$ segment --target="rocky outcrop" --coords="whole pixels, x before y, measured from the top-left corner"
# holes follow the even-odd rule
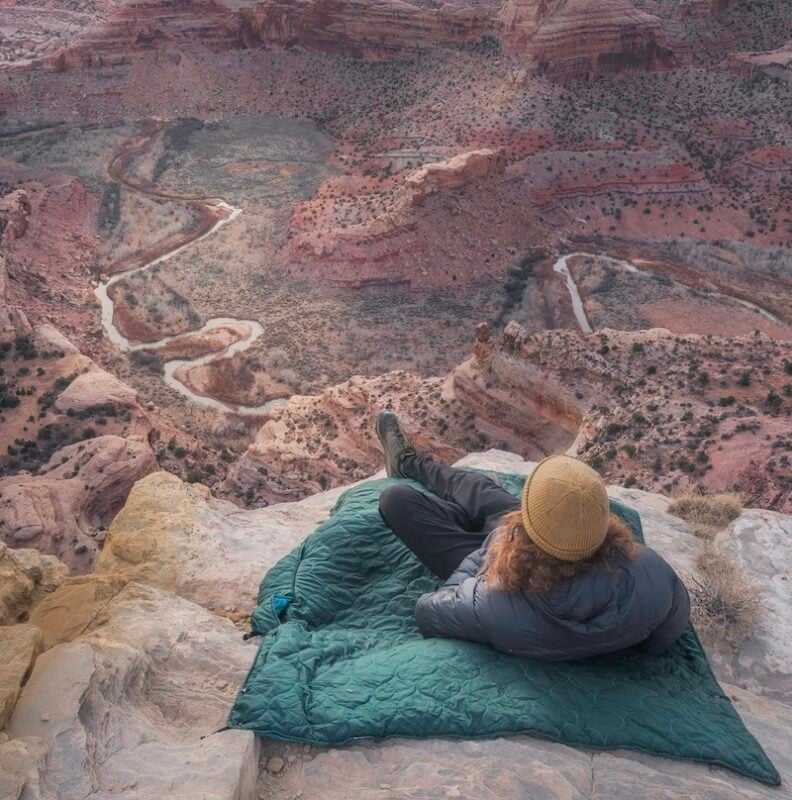
[[[31,610],[49,594],[55,591],[68,575],[68,568],[52,556],[44,555],[33,549],[11,549],[0,542],[0,731],[4,728],[10,717],[24,683],[27,679],[36,658],[43,648],[42,632],[35,624],[24,624]],[[6,798],[4,779],[0,765],[0,796]]]
[[[135,485],[125,506],[113,521],[96,567],[96,575],[137,581],[173,592],[213,610],[230,614],[249,610],[254,603],[257,584],[266,568],[294,548],[327,512],[327,497],[318,503],[307,502],[298,509],[285,505],[239,514],[236,505],[215,498],[202,485],[186,484],[170,473],[156,472]]]
[[[383,792],[475,798],[497,785],[499,796],[509,800],[541,794],[554,798],[607,794],[617,800],[634,798],[637,786],[651,796],[771,800],[778,792],[720,769],[623,752],[595,753],[521,736],[484,741],[398,740],[322,749],[270,741],[257,742],[249,732],[219,731],[257,648],[229,621],[252,609],[260,575],[329,515],[342,489],[318,494],[306,500],[245,512],[163,472],[140,481],[112,529],[100,573],[69,579],[34,608],[28,626],[13,626],[45,651],[38,655],[0,741],[0,786],[11,797],[74,800],[139,800],[158,797],[252,800],[257,796],[281,800],[298,797],[308,800],[362,799]],[[788,741],[792,731],[792,708],[783,686],[791,671],[778,641],[787,621],[778,614],[789,602],[784,569],[792,562],[790,517],[750,509],[718,535],[718,545],[751,577],[764,576],[762,599],[769,612],[761,626],[735,651],[711,652],[714,667],[747,724],[779,768],[785,783],[792,778]],[[696,557],[703,545],[684,521],[668,513],[668,497],[611,485],[608,493],[641,512],[646,539],[684,575],[696,575]],[[507,452],[491,451],[465,457],[459,465],[529,474],[535,465]],[[32,659],[21,646],[15,663]]]
[[[251,44],[302,45],[310,48],[359,57],[381,57],[399,53],[414,51],[418,48],[452,42],[476,42],[490,29],[493,4],[484,0],[454,0],[438,5],[413,4],[396,0],[299,0],[295,3],[284,0],[267,0],[256,4],[253,10],[243,12],[246,43]]]
[[[148,442],[107,435],[64,447],[55,452],[47,465],[37,475],[19,474],[0,479],[0,535],[7,544],[14,546],[34,546],[40,551],[56,555],[77,572],[84,572],[90,569],[104,537],[107,525],[122,505],[135,482],[156,468],[156,460]]]
[[[0,243],[6,246],[23,237],[27,229],[31,208],[30,199],[27,192],[23,189],[19,189],[0,198]]]
[[[21,325],[18,319],[18,312],[9,303],[9,291],[8,276],[6,268],[5,258],[0,253],[0,337],[7,340]]]
[[[0,159],[0,169],[5,183],[22,186],[0,198],[0,229],[5,224],[2,240],[9,275],[28,282],[48,283],[51,290],[58,288],[63,279],[62,273],[67,263],[69,272],[88,266],[98,251],[98,224],[99,204],[83,183],[72,176],[50,170],[30,168]]]
[[[6,729],[11,739],[0,746],[0,770],[11,773],[20,788],[11,798],[37,789],[38,797],[64,800],[173,797],[182,800],[199,797],[215,800],[252,798],[256,774],[257,744],[249,732],[231,731],[214,733],[224,726],[227,712],[256,648],[243,643],[232,623],[170,593],[132,583],[117,591],[75,639],[56,645],[39,656]],[[61,599],[68,604],[66,586]]]
[[[716,536],[715,543],[725,555],[740,565],[745,576],[755,585],[763,587],[762,603],[763,612],[756,635],[740,647],[737,657],[724,659],[720,654],[716,655],[719,672],[726,680],[772,699],[779,699],[792,704],[792,638],[778,634],[783,628],[789,609],[792,605],[792,563],[784,559],[792,533],[792,521],[788,515],[757,509],[748,509],[726,529]]]
[[[83,355],[61,331],[50,323],[30,325],[25,314],[11,305],[11,328],[0,349],[1,370],[0,392],[0,541],[12,547],[34,547],[41,552],[56,555],[77,572],[90,571],[108,525],[124,502],[133,484],[158,466],[150,443],[156,436],[151,420],[137,402],[137,393]]]
[[[453,370],[443,382],[395,372],[374,379],[357,377],[313,397],[294,397],[272,411],[249,448],[229,473],[224,489],[253,503],[293,497],[366,475],[381,459],[371,422],[380,408],[396,408],[417,444],[446,459],[488,443],[503,445],[532,458],[569,449],[614,480],[631,482],[648,489],[678,493],[695,488],[711,491],[741,491],[752,504],[789,512],[792,499],[783,455],[792,443],[786,420],[790,401],[773,387],[786,383],[784,362],[792,360],[792,345],[758,336],[726,338],[697,336],[679,337],[664,329],[631,332],[604,329],[585,337],[563,329],[530,334],[513,321],[497,339],[486,325],[478,327],[474,356]],[[732,378],[727,390],[711,378],[727,365]],[[751,364],[760,350],[768,371],[753,375]],[[750,381],[739,377],[748,370]]]
[[[497,24],[499,35],[510,51],[516,53],[524,51],[533,39],[545,19],[563,5],[563,0],[503,0],[497,12]]]
[[[4,728],[9,719],[18,699],[23,684],[28,677],[36,658],[42,649],[41,631],[34,625],[24,624],[0,627],[0,653],[2,657],[0,664],[0,731]]]
[[[388,0],[302,0],[294,4],[280,0],[264,0],[251,11],[243,12],[246,41],[282,45],[300,44],[307,47],[361,57],[380,57],[412,51],[420,47],[457,43],[498,42],[507,52],[517,54],[528,53],[535,67],[541,72],[560,79],[582,78],[595,73],[608,73],[629,69],[665,69],[673,64],[673,57],[659,19],[637,8],[628,0],[609,0],[605,3],[588,0],[504,0],[500,2],[451,2],[438,5],[411,4]]]
[[[127,64],[141,54],[184,47],[193,52],[198,48],[215,51],[231,49],[239,44],[239,21],[234,11],[221,3],[210,0],[134,0],[125,3],[108,4],[103,13],[77,33],[69,44],[40,58],[37,63],[45,70],[61,71],[69,69]]]
[[[159,0],[135,0],[103,8],[74,27],[64,26],[60,36],[52,38],[46,47],[25,41],[32,36],[19,29],[14,31],[21,57],[52,71],[128,64],[143,56],[169,54],[173,58],[198,49],[219,52],[244,47],[301,47],[360,58],[380,59],[414,53],[423,48],[461,44],[498,47],[516,55],[527,53],[536,68],[554,77],[566,79],[627,69],[667,68],[673,61],[659,18],[636,8],[629,0],[562,0],[451,0],[441,3],[411,3],[398,0],[262,0],[246,5],[218,0],[163,2]],[[41,12],[43,25],[54,22],[53,12]]]
[[[46,594],[55,590],[69,574],[68,568],[52,555],[44,555],[33,549],[24,548],[14,549],[0,543],[0,627],[10,625],[25,619],[31,610]]]
[[[556,79],[565,80],[584,78],[593,74],[610,74],[630,70],[651,70],[668,68],[673,65],[674,59],[659,18],[638,9],[628,0],[567,0],[545,19],[529,42],[527,49],[538,71]]]
[[[104,370],[96,370],[78,375],[58,396],[55,402],[55,408],[64,413],[79,413],[98,406],[108,406],[118,410],[133,407],[137,404],[137,392]]]
[[[409,174],[405,179],[405,184],[409,193],[411,206],[421,205],[428,195],[461,187],[475,179],[504,173],[506,166],[505,152],[501,148],[497,150],[482,149],[460,154],[448,160],[428,164]]]
[[[792,79],[792,41],[788,41],[780,47],[771,51],[747,52],[738,52],[730,54],[727,62],[730,67],[739,74],[749,77],[762,73],[772,77],[777,77],[787,79]]]

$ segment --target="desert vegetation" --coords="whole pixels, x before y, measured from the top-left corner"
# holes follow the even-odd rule
[[[715,546],[709,544],[696,559],[698,576],[688,577],[688,584],[692,602],[692,616],[698,633],[706,644],[715,648],[737,650],[742,643],[755,633],[762,618],[761,588],[745,576],[741,569]]]

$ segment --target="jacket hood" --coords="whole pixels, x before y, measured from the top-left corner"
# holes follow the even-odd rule
[[[544,593],[524,593],[525,599],[562,628],[579,633],[607,632],[620,626],[625,618],[631,615],[636,597],[638,576],[634,568],[637,564],[620,555],[616,564],[598,566],[584,572]]]

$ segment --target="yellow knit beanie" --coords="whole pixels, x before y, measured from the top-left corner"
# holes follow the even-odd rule
[[[598,473],[578,459],[563,455],[549,456],[539,463],[525,484],[521,507],[523,525],[529,537],[543,551],[561,560],[576,561],[589,557],[602,545],[608,529],[610,513],[606,486]]]

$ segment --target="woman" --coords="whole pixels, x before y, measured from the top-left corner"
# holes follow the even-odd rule
[[[598,474],[582,462],[568,456],[552,456],[542,461],[527,480],[521,499],[515,498],[489,477],[439,464],[412,448],[394,414],[382,411],[377,420],[377,430],[385,451],[387,475],[419,480],[431,495],[404,484],[388,486],[380,497],[380,513],[391,528],[429,569],[445,581],[437,591],[421,596],[416,607],[417,624],[425,637],[455,638],[485,643],[510,654],[545,660],[581,659],[641,644],[650,653],[660,653],[679,637],[688,624],[690,607],[688,593],[673,569],[652,549],[636,543],[627,527],[610,512],[606,487]]]

